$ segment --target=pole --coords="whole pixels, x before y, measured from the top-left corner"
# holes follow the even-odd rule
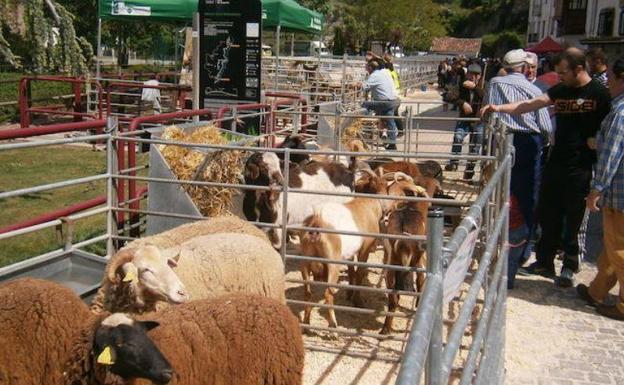
[[[293,33],[291,33],[291,55],[289,56],[294,57],[294,44],[295,34]]]
[[[194,110],[200,109],[199,91],[200,85],[200,77],[199,73],[200,69],[199,32],[199,21],[200,17],[198,12],[193,14],[192,35],[192,69],[191,67],[192,75],[192,85],[193,98],[192,105]],[[199,115],[192,118],[195,122],[199,122]]]
[[[101,63],[100,64],[102,52],[101,41],[102,19],[98,17],[98,22],[97,43],[96,64],[96,81],[100,81],[101,67],[100,69]]]
[[[280,39],[281,25],[278,24],[276,28],[276,51],[275,70],[274,77],[275,75],[274,84],[274,90],[277,91],[278,89],[278,70],[279,66],[280,50]]]
[[[436,275],[440,277],[443,282],[445,265],[443,251],[444,214],[441,208],[435,207],[429,208],[428,219],[428,231],[430,235],[428,242],[427,253],[428,261],[427,274]],[[441,373],[440,369],[442,361],[443,328],[442,321],[443,292],[441,290],[439,296],[436,301],[435,313],[430,343],[429,345],[425,375],[425,383],[428,385],[442,385],[441,380]]]

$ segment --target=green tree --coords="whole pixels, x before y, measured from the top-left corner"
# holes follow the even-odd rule
[[[84,73],[88,70],[87,61],[92,50],[87,40],[77,36],[74,27],[74,15],[64,6],[56,0],[0,0],[0,60],[7,62],[15,67],[21,67],[34,72]]]

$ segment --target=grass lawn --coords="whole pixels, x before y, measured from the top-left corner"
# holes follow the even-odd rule
[[[33,81],[31,86],[32,96],[33,100],[70,94],[72,93],[71,85],[68,83],[45,81]],[[19,73],[4,72],[0,72],[0,103],[4,102],[15,101],[19,100],[19,81],[23,75]],[[0,106],[0,123],[19,119],[18,105],[10,105],[8,106]],[[61,101],[44,101],[36,101],[33,105],[43,105],[51,103],[57,104]]]
[[[7,191],[104,173],[106,172],[105,152],[94,152],[87,148],[67,146],[55,146],[4,151],[0,151],[0,191]],[[91,183],[0,200],[0,227],[26,220],[48,212],[106,194],[105,180]],[[62,247],[62,242],[55,229],[52,228],[8,239],[0,240],[0,267]],[[75,242],[88,239],[104,233],[106,228],[106,214],[99,215],[79,220],[74,234]],[[103,253],[106,246],[102,243],[87,248],[92,252]]]

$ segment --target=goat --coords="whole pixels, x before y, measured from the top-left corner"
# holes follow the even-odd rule
[[[311,161],[301,165],[292,164],[289,173],[289,187],[307,190],[347,193],[353,191],[354,173],[342,164],[331,162],[319,162]],[[283,192],[277,189],[268,191],[259,191],[247,190],[242,207],[247,220],[282,225]],[[274,153],[267,152],[263,154],[254,154],[248,160],[245,167],[245,184],[268,186],[281,186],[283,182],[283,176],[280,169],[280,161]],[[314,205],[329,201],[334,202],[344,202],[350,200],[350,197],[334,196],[290,192],[288,196],[288,204],[286,222],[290,225],[301,225],[304,219],[313,213],[312,209]],[[282,237],[281,229],[270,228],[265,230],[272,244],[276,248],[281,247]]]
[[[426,235],[426,229],[427,213],[430,202],[397,202],[383,220],[386,234],[405,235]],[[420,241],[413,240],[384,239],[384,264],[407,267],[426,268],[426,260],[425,251]],[[387,289],[409,290],[413,283],[413,273],[405,271],[399,271],[392,269],[386,269],[385,275]],[[399,303],[399,294],[388,293],[388,312],[395,312]],[[381,334],[389,334],[392,330],[393,316],[387,314]],[[422,292],[426,273],[418,272],[416,286],[417,292]],[[416,195],[428,198],[428,194],[424,192]]]
[[[305,219],[303,225],[307,227],[355,232],[380,233],[380,224],[384,211],[390,205],[389,201],[372,198],[357,198],[345,203],[325,203],[314,208],[314,214]],[[357,262],[366,262],[370,253],[376,246],[377,238],[310,231],[302,231],[300,235],[302,254],[332,261],[347,259],[351,260],[357,255]],[[310,281],[311,274],[316,281],[323,280],[330,284],[338,283],[339,268],[337,264],[318,262],[303,262],[300,268],[304,281]],[[355,190],[362,193],[381,194],[387,194],[389,185],[380,171],[377,175],[370,171],[365,171],[364,175],[356,183]],[[348,270],[349,284],[361,286],[368,271],[363,267],[356,268],[349,265]],[[359,291],[348,290],[347,295],[356,307],[365,307]],[[328,305],[333,305],[336,288],[332,287],[327,287],[324,294],[325,300]],[[408,176],[403,174],[404,179],[408,181],[406,188],[418,193],[424,193],[424,189],[413,184]],[[329,323],[331,327],[338,327],[333,307],[329,309]],[[312,295],[310,285],[304,283],[304,295],[305,301],[309,302]],[[306,304],[303,323],[309,324],[311,312],[311,306]]]

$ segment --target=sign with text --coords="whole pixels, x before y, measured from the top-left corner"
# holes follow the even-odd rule
[[[255,103],[260,101],[261,61],[262,6],[260,0],[199,0],[199,14],[200,88],[199,92],[200,102],[200,108],[219,102],[237,102]]]
[[[458,249],[457,254],[450,264],[445,274],[443,287],[444,291],[444,303],[450,302],[459,292],[464,281],[472,260],[473,254],[478,237],[480,228],[480,220],[476,220],[471,230],[467,235],[463,242]]]

